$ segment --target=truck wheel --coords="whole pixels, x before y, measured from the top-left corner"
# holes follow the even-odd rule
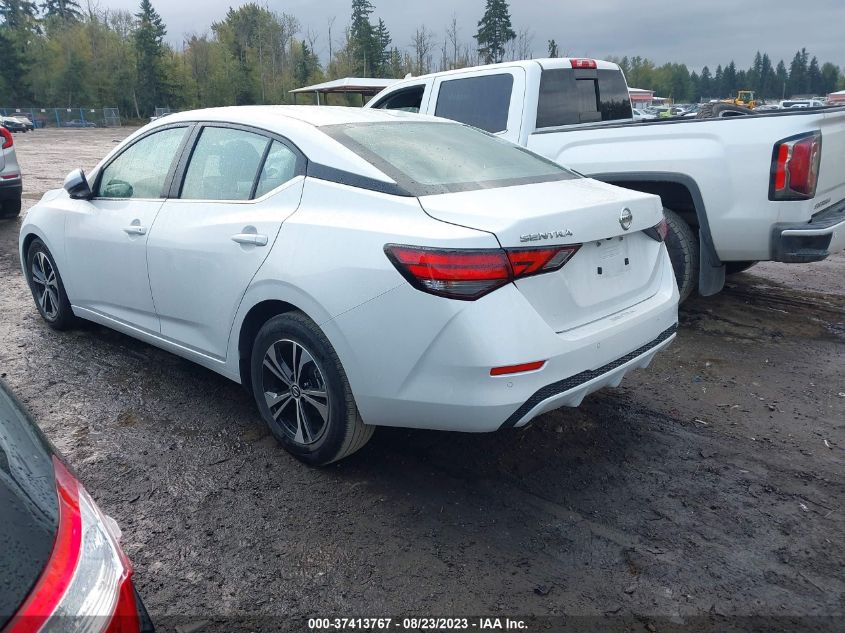
[[[708,103],[701,106],[696,116],[697,119],[724,118],[752,114],[754,110],[741,106],[737,106],[732,104],[722,103]]]
[[[254,342],[251,361],[253,395],[263,418],[278,441],[297,458],[310,465],[325,465],[350,455],[364,446],[373,434],[374,427],[364,423],[357,409],[346,374],[334,349],[324,334],[314,322],[302,313],[292,312],[273,317],[261,328]]]
[[[697,286],[699,271],[699,242],[696,234],[690,226],[674,211],[664,208],[664,214],[669,228],[666,239],[666,245],[675,274],[681,302],[685,301]]]
[[[14,218],[18,216],[21,210],[22,205],[20,199],[16,200],[8,200],[1,203],[0,210],[0,218]]]
[[[752,267],[759,262],[756,261],[735,261],[731,262],[725,262],[725,269],[726,275],[731,275],[740,273],[745,271]]]

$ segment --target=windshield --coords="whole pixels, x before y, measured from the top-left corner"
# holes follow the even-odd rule
[[[451,123],[417,121],[411,122],[394,122],[360,123],[326,126],[320,129],[342,144],[355,152],[397,182],[399,186],[416,196],[420,196],[577,178],[576,175],[557,164],[509,142],[466,125]]]

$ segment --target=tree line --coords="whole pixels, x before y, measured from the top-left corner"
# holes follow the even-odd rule
[[[251,2],[230,10],[205,33],[186,35],[176,47],[167,41],[167,27],[150,0],[140,0],[137,11],[113,10],[90,3],[83,8],[79,0],[0,0],[0,105],[119,107],[124,116],[148,117],[158,105],[177,109],[226,105],[291,102],[289,90],[312,83],[347,76],[394,77],[535,57],[533,33],[527,28],[516,29],[512,23],[507,0],[488,0],[471,38],[465,38],[455,16],[438,34],[426,25],[417,26],[409,43],[396,43],[370,0],[353,0],[347,25],[337,28],[334,17],[326,23],[323,36],[301,25],[295,16]],[[788,66],[758,52],[749,68],[740,70],[734,62],[691,72],[685,64],[668,63],[661,66],[639,56],[614,59],[624,69],[630,86],[655,90],[659,95],[685,101],[731,96],[739,89],[754,89],[762,99],[804,94],[824,94],[845,86],[842,71],[832,63],[822,63],[802,48]],[[553,39],[543,46],[542,56],[558,57],[571,53]]]

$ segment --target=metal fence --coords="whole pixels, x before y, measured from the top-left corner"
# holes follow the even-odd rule
[[[13,107],[0,107],[0,115],[7,116],[23,116],[29,118],[37,128],[81,128],[104,127],[118,127],[122,124],[119,109],[115,108],[87,108],[83,107],[63,108]]]

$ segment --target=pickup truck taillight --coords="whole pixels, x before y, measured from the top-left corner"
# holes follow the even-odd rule
[[[406,280],[416,289],[435,295],[453,299],[473,301],[515,280],[530,276],[556,271],[563,267],[580,248],[582,244],[532,248],[486,249],[443,249],[393,244],[387,244],[384,248],[385,254]]]
[[[771,171],[769,199],[775,201],[812,199],[815,195],[820,165],[822,136],[820,130],[782,140],[774,146]]]

